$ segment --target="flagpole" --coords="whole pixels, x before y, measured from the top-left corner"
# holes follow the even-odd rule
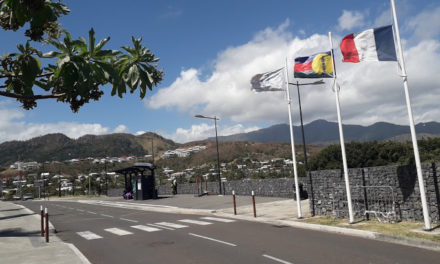
[[[297,89],[299,108],[299,112],[301,125],[302,135],[303,147],[304,157],[304,161],[306,173],[309,178],[310,190],[310,196],[311,196],[309,201],[311,202],[311,216],[315,216],[315,212],[314,197],[312,179],[311,174],[309,170],[307,156],[306,145],[304,129],[303,122],[302,114],[301,101],[299,88],[300,84],[297,80],[296,87],[297,85]]]
[[[348,168],[346,158],[345,146],[344,139],[340,109],[339,94],[339,88],[336,84],[336,72],[334,58],[333,49],[332,36],[330,31],[329,36],[331,55],[332,59],[333,73],[333,88],[335,93],[336,101],[337,112],[339,131],[341,148],[343,164],[343,168],[346,188],[348,208],[349,212],[349,222],[350,224],[354,223],[354,218],[352,204],[351,193],[349,181]]]
[[[419,186],[422,205],[424,220],[425,227],[423,228],[430,231],[431,227],[429,216],[429,212],[427,204],[426,195],[423,176],[422,172],[417,140],[410,100],[407,80],[407,76],[402,47],[401,44],[400,35],[397,17],[394,0],[390,0],[396,32],[397,43],[399,51],[400,62],[404,87],[406,101],[411,133],[413,147]]]
[[[291,146],[294,175],[295,188],[296,192],[297,208],[298,214],[297,218],[300,219],[302,218],[301,205],[298,180],[297,171],[296,159],[294,142],[294,138],[292,121],[291,106],[291,102],[289,86],[288,75],[288,64],[287,59],[286,57],[285,74],[285,83],[288,106],[288,109],[290,129]]]

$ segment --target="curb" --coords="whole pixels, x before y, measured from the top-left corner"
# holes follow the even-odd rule
[[[213,214],[226,217],[243,220],[255,222],[259,222],[268,224],[281,225],[285,225],[297,228],[305,229],[324,232],[346,235],[358,237],[391,243],[415,247],[440,252],[440,243],[419,239],[394,236],[371,231],[332,226],[297,222],[295,221],[280,220],[276,220],[264,218],[257,219],[252,216],[242,215],[240,216],[232,215],[228,213],[218,212],[214,212]]]

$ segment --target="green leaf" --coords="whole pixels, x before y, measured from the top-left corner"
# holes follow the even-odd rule
[[[94,54],[95,44],[95,39],[94,35],[95,33],[93,28],[91,28],[89,32],[89,51],[91,55],[92,58]]]
[[[57,56],[61,55],[63,54],[58,52],[52,51],[45,53],[40,57],[45,58],[50,58],[59,57]]]
[[[139,80],[139,70],[137,66],[135,65],[134,65],[130,67],[128,74],[128,78],[127,83],[128,81],[132,88],[135,88]]]
[[[95,46],[95,50],[98,51],[100,51],[105,44],[110,40],[110,37],[106,37],[108,38],[103,39]]]

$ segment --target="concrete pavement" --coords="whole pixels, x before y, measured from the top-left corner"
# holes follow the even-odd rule
[[[15,204],[11,202],[0,202],[0,257],[1,263],[26,263],[30,264],[51,263],[63,263],[70,264],[89,263],[87,259],[79,252],[74,245],[62,242],[54,233],[52,226],[49,238],[49,243],[45,243],[45,238],[40,236],[40,218],[39,211],[37,214],[26,208],[20,205]]]

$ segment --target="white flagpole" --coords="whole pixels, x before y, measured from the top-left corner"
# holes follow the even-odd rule
[[[425,226],[424,229],[430,231],[431,227],[429,216],[429,212],[427,204],[426,195],[420,159],[417,140],[410,100],[408,87],[406,70],[405,65],[403,54],[403,50],[401,44],[399,28],[398,24],[397,17],[394,0],[390,0],[391,4],[394,22],[396,33],[397,43],[399,51],[400,63],[402,73],[405,95],[410,126],[413,147],[419,186],[422,205]]]
[[[350,224],[354,223],[354,218],[352,204],[351,193],[349,181],[348,168],[346,158],[344,138],[343,132],[341,115],[340,111],[339,92],[339,88],[336,84],[336,71],[335,67],[333,50],[332,37],[331,32],[329,32],[330,49],[331,51],[333,71],[333,87],[335,94],[338,120],[340,140],[342,156],[343,164],[343,168],[346,188],[348,208],[349,212],[349,222]]]
[[[297,218],[300,219],[302,218],[301,205],[298,180],[297,171],[296,159],[294,142],[294,138],[292,121],[291,106],[291,102],[289,86],[288,75],[288,64],[287,59],[286,57],[285,74],[285,83],[288,106],[288,109],[290,129],[291,146],[294,175],[295,188],[296,192],[297,208]]]

